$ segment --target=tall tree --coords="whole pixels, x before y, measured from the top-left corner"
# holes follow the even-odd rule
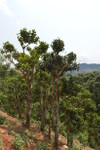
[[[53,52],[51,53],[45,54],[43,58],[43,64],[45,69],[49,72],[52,77],[53,82],[54,80],[55,91],[54,91],[56,106],[55,105],[56,109],[56,114],[55,112],[56,116],[55,129],[55,144],[56,150],[58,150],[58,143],[59,131],[59,127],[58,123],[59,119],[59,81],[65,71],[67,72],[68,71],[76,70],[78,66],[77,67],[76,59],[76,55],[72,52],[64,56],[60,55],[60,51],[61,53],[64,49],[64,42],[58,38],[59,39],[55,39],[52,43],[51,46],[53,50]]]
[[[39,41],[39,37],[37,35],[35,30],[30,31],[30,29],[28,32],[26,28],[23,29],[21,29],[20,32],[17,37],[22,49],[22,52],[17,50],[16,50],[14,46],[8,42],[5,42],[3,45],[3,47],[2,52],[5,53],[6,58],[22,73],[24,79],[26,80],[27,84],[27,100],[26,98],[27,105],[26,122],[26,127],[28,128],[30,127],[30,123],[31,107],[31,97],[32,85],[34,77],[35,70],[38,63],[40,57],[43,53],[47,51],[49,45],[44,42]]]

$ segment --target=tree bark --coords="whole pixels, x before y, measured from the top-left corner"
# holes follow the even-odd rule
[[[55,109],[54,104],[54,99],[55,101],[54,92],[54,79],[52,78],[51,82],[52,94],[51,106],[50,110],[51,108],[51,126],[53,130],[55,129],[54,124],[54,107]]]
[[[59,101],[58,88],[58,79],[56,77],[55,81],[56,95],[56,119],[55,132],[55,146],[56,150],[58,150],[58,146],[59,132],[59,128],[58,124],[59,116]]]
[[[73,134],[69,131],[68,130],[67,137],[67,144],[68,148],[73,148]]]
[[[20,99],[18,97],[18,109],[19,119],[22,119],[22,116],[21,105]]]
[[[29,130],[30,126],[30,122],[31,108],[31,85],[32,84],[28,83],[28,87],[27,96],[27,107],[26,120],[26,126]]]
[[[42,115],[41,120],[41,131],[44,131],[45,127],[45,123],[46,113],[46,100],[47,102],[46,98],[47,100],[46,96],[46,92],[44,90],[43,103]]]
[[[49,127],[49,138],[51,141],[51,134],[52,122],[52,112],[51,108],[52,110],[51,105],[50,103],[50,114]]]

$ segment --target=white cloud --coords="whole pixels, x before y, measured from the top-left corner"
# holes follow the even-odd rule
[[[12,12],[9,8],[7,4],[7,0],[0,0],[0,10],[1,10],[6,14],[11,17],[13,17],[13,13]]]

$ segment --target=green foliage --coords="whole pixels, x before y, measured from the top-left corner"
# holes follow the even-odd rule
[[[9,54],[10,53],[13,52],[17,51],[16,50],[12,44],[11,45],[8,41],[6,42],[5,43],[3,47],[4,50],[5,48],[5,52]],[[11,55],[7,55],[9,56]]]
[[[27,102],[26,109],[26,125],[28,129],[30,126],[30,121],[31,103],[31,95],[32,87],[34,76],[35,71],[37,67],[42,54],[46,52],[48,48],[48,44],[45,42],[39,41],[39,37],[37,35],[35,30],[29,30],[29,32],[26,28],[22,28],[24,29],[21,29],[17,36],[18,40],[20,43],[22,51],[19,51],[15,49],[13,45],[8,42],[5,42],[3,45],[3,47],[2,51],[5,55],[5,56],[9,61],[11,63],[19,70],[22,76],[21,78],[22,78],[26,81],[27,89],[26,91],[27,95],[25,99],[26,99],[26,104]],[[19,115],[21,119],[21,109],[19,105],[21,105],[20,98],[16,96],[18,98],[16,98],[19,104],[18,105],[18,110],[20,113]],[[14,95],[12,96],[11,94],[12,99],[14,99]],[[19,94],[19,93],[20,92],[16,93]]]
[[[44,142],[42,143],[38,142],[37,145],[37,150],[48,150],[47,144]]]
[[[13,130],[13,126],[12,125],[8,119],[7,118],[5,122],[8,126],[8,134],[13,135],[12,130]]]
[[[18,114],[18,118],[21,119],[22,112],[23,114],[24,112],[24,108],[21,106],[25,104],[26,93],[27,91],[27,86],[24,79],[22,79],[22,76],[20,74],[16,73],[16,78],[15,76],[11,78],[8,78],[7,81],[8,84],[6,85],[7,91],[7,95],[10,102],[10,103],[7,104],[8,108],[9,108],[11,109],[7,109],[9,114],[15,117],[17,117],[14,115]],[[13,109],[14,108],[16,109]]]
[[[91,113],[88,119],[89,119],[89,127],[88,131],[89,135],[88,140],[90,146],[94,148],[100,148],[100,116],[96,113]]]
[[[89,143],[92,147],[96,148],[100,147],[100,91],[100,73],[96,72],[91,73],[81,74],[75,77],[72,76],[71,71],[78,69],[78,66],[76,60],[76,55],[72,52],[64,56],[60,54],[64,49],[64,42],[60,38],[56,39],[52,42],[51,47],[53,51],[50,53],[47,52],[49,45],[45,42],[41,41],[40,42],[35,30],[28,30],[25,28],[21,29],[17,37],[23,51],[18,51],[13,45],[8,42],[4,42],[0,55],[0,102],[1,110],[5,111],[12,116],[19,118],[24,120],[27,115],[26,124],[28,124],[31,118],[31,123],[35,123],[42,127],[45,132],[45,128],[49,126],[50,130],[49,131],[58,131],[58,130],[54,130],[59,126],[59,130],[64,136],[68,135],[72,146],[73,140],[74,137],[78,137],[81,143],[85,145]],[[22,150],[27,143],[28,139],[27,135],[21,129],[20,134],[15,135],[14,141],[15,149]],[[5,117],[0,116],[0,124],[6,123],[11,131],[12,127],[9,121],[4,118]],[[48,150],[46,143],[38,143],[38,149]],[[4,56],[16,67],[11,69],[9,64],[5,62]],[[51,141],[51,150],[53,145]],[[53,126],[56,124],[56,127]]]
[[[61,41],[59,37],[58,39],[54,40],[51,45],[52,49],[53,49],[54,53],[58,54],[60,52],[64,50],[64,42],[62,40]]]
[[[25,143],[25,145],[27,145],[29,141],[29,139],[25,132],[24,133],[24,129],[22,128],[20,128],[20,135],[22,139]]]
[[[86,131],[78,133],[78,137],[77,137],[80,142],[85,146],[89,145],[88,144],[88,133],[89,132]]]
[[[88,142],[90,146],[94,148],[100,148],[100,127],[99,129],[100,123],[100,111],[99,107],[100,103],[100,91],[99,93],[100,89],[100,72],[93,72],[89,73],[86,73],[80,74],[77,76],[76,77],[78,83],[79,83],[85,88],[89,90],[91,94],[92,102],[89,100],[87,101],[89,102],[88,105],[86,100],[83,105],[87,106],[86,107],[86,111],[85,109],[86,114],[85,117],[87,121],[87,131],[88,137],[87,144]],[[83,142],[84,140],[84,136],[80,138],[83,138]],[[89,112],[87,111],[88,109],[89,111]],[[95,106],[93,105],[96,104]]]
[[[0,116],[0,125],[3,125],[6,121],[6,117],[2,116]]]
[[[53,141],[51,139],[50,150],[53,150]]]
[[[74,135],[78,135],[79,133],[79,131],[85,132],[87,134],[83,136],[81,134],[80,137],[81,142],[85,142],[88,141],[88,136],[85,136],[88,135],[88,122],[89,120],[87,119],[87,115],[91,114],[91,112],[95,112],[96,108],[95,104],[91,98],[91,94],[88,90],[84,89],[81,85],[80,88],[78,88],[76,87],[80,85],[78,85],[76,86],[75,84],[76,89],[74,88],[72,87],[72,89],[74,89],[74,92],[71,93],[74,95],[70,96],[72,95],[70,94],[68,98],[64,98],[64,100],[61,100],[60,103],[60,116],[61,122],[63,122],[65,127],[66,127],[63,132],[67,130],[68,136],[66,137],[70,140],[68,140],[70,145],[74,144],[73,143],[72,140],[73,142],[73,137]],[[78,91],[76,90],[79,89]],[[74,85],[70,85],[72,86]]]
[[[26,145],[26,143],[23,139],[20,134],[19,135],[18,133],[14,135],[13,144],[14,148],[17,150],[24,150],[24,148]]]
[[[100,85],[100,72],[92,72],[90,73],[86,73],[80,74],[76,77],[77,81],[78,82],[86,88],[92,93],[92,98],[95,102],[97,107],[97,111],[99,114],[100,116],[100,109],[99,108],[100,102],[99,98],[100,100],[100,91],[99,93]]]
[[[28,32],[26,28],[22,28],[24,29],[21,29],[19,34],[18,35],[18,41],[20,42],[21,46],[24,46],[25,48],[25,44],[28,44],[26,43],[30,44],[34,43],[35,44],[38,42],[39,38],[36,34],[36,31],[34,30],[31,31],[30,29]]]

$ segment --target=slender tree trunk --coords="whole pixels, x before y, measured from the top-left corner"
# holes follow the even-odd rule
[[[70,136],[70,148],[73,148],[73,133],[71,133]]]
[[[46,113],[46,100],[47,102],[46,98],[47,100],[46,96],[46,92],[44,90],[43,103],[42,115],[41,120],[41,131],[44,131],[45,127],[45,123]]]
[[[68,148],[73,148],[73,134],[69,131],[68,130],[67,137],[67,144]]]
[[[70,144],[70,134],[68,130],[67,135],[67,145],[69,148]]]
[[[56,150],[58,150],[58,146],[59,132],[59,128],[58,124],[59,118],[59,101],[58,88],[58,79],[56,77],[55,83],[56,85],[55,89],[56,87],[56,119],[55,132],[55,146]]]
[[[18,100],[18,109],[19,119],[23,118],[22,117],[21,104],[19,97]]]
[[[55,100],[54,95],[54,82],[53,77],[51,81],[52,94],[51,107],[51,122],[52,126],[51,124],[53,131],[55,129],[54,126],[54,98]]]
[[[52,128],[53,116],[53,106],[54,100],[54,96],[53,83],[53,77],[51,80],[51,85],[50,92],[52,96],[50,98],[50,107],[49,118],[50,116],[49,123],[49,128],[48,133],[50,141],[51,139],[51,132]]]
[[[27,96],[27,107],[26,120],[26,127],[29,128],[30,128],[30,122],[31,108],[31,85],[32,84],[28,83],[28,87]]]
[[[70,123],[70,119],[67,123],[67,131],[68,129],[67,134],[67,144],[68,148],[73,148],[73,133],[71,132]],[[69,116],[70,116],[69,112],[68,115]]]
[[[22,118],[21,109],[21,105],[20,98],[18,96],[18,91],[16,91],[15,94],[17,93],[17,96],[16,94],[15,98],[17,101],[17,107],[16,108],[18,112],[18,118],[21,119]]]
[[[51,140],[51,130],[53,129],[54,131],[54,120],[53,116],[54,112],[54,81],[52,76],[51,83],[51,94],[52,96],[50,100],[50,115],[49,128],[49,137]]]
[[[52,112],[51,108],[52,110],[51,105],[50,103],[50,114],[49,127],[49,137],[51,140],[51,133],[52,121]]]
[[[70,129],[69,120],[67,123],[67,141],[66,145],[69,146],[70,140]],[[69,114],[68,112],[68,116],[69,118]]]

